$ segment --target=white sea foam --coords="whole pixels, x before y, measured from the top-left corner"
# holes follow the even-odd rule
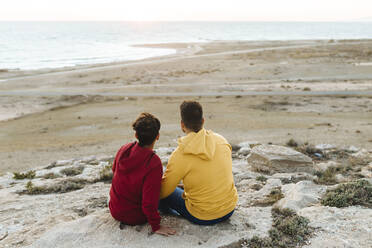
[[[372,62],[364,62],[360,63],[356,63],[355,65],[358,66],[372,66]]]

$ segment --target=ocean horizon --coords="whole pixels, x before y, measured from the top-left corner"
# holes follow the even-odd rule
[[[133,47],[133,45],[155,43],[194,42],[226,41],[281,40],[298,40],[357,39],[372,39],[372,22],[0,22],[0,69],[13,69],[28,70],[48,68],[58,68],[103,63],[117,62],[142,59],[151,57],[167,55],[175,53],[175,49],[168,49]]]

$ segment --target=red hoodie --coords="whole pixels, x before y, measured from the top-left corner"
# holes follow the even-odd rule
[[[141,147],[135,142],[124,145],[118,152],[115,158],[112,169],[113,171],[113,178],[110,193],[110,199],[109,206],[111,214],[116,220],[123,222],[129,225],[133,225],[142,224],[147,222],[151,225],[153,233],[160,228],[160,217],[158,211],[158,204],[161,186],[162,170],[162,164],[160,158],[150,149]]]

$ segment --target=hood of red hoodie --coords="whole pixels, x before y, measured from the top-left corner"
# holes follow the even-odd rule
[[[117,162],[117,169],[121,171],[121,172],[125,174],[142,167],[148,165],[149,162],[154,154],[153,150],[139,146],[137,142],[134,142],[129,144],[122,149],[121,153]]]

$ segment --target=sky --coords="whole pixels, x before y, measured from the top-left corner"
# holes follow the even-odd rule
[[[0,0],[0,21],[350,21],[367,20],[372,21],[372,0]]]

